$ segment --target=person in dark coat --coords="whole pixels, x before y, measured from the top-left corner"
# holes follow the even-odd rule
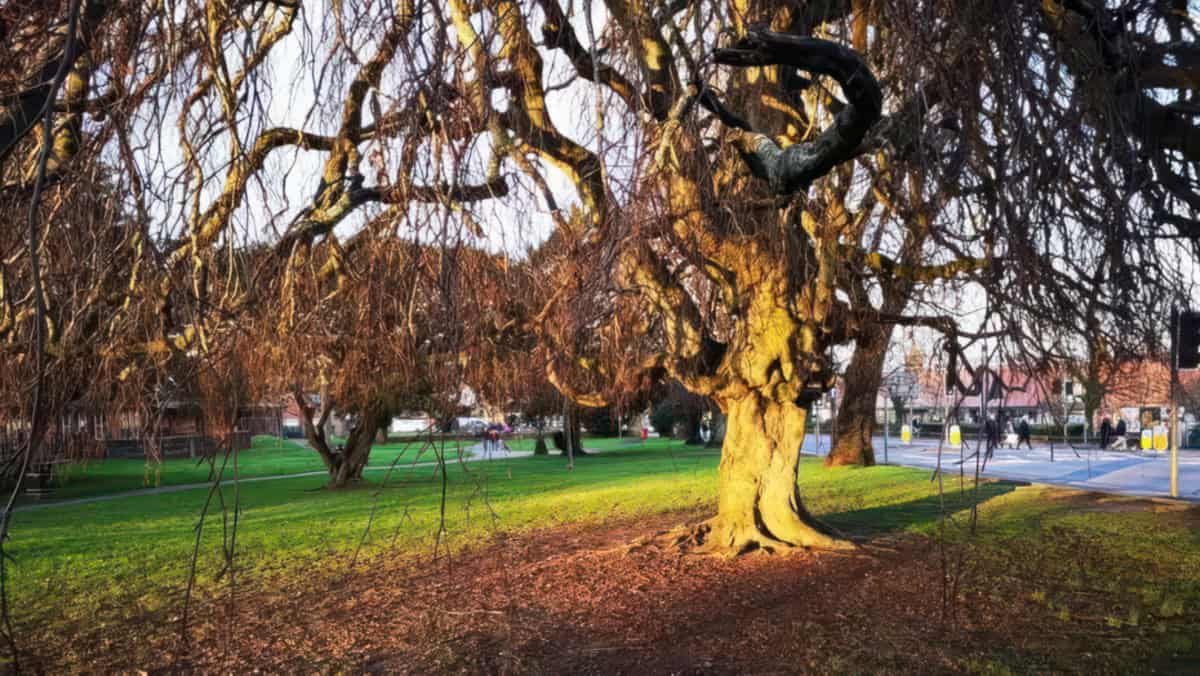
[[[1112,438],[1112,424],[1109,416],[1105,415],[1102,420],[1100,427],[1100,448],[1107,448]]]
[[[1025,443],[1028,449],[1032,451],[1031,438],[1031,431],[1029,423],[1026,418],[1022,418],[1017,427],[1018,440],[1017,447],[1018,449],[1022,443]]]
[[[1110,446],[1116,448],[1125,449],[1126,445],[1125,436],[1126,438],[1126,423],[1123,417],[1118,419],[1115,429],[1112,434],[1113,436],[1113,440]]]

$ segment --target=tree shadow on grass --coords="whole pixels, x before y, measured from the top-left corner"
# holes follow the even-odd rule
[[[956,488],[952,491],[947,489],[942,496],[935,494],[924,498],[882,506],[825,513],[819,517],[826,523],[848,534],[858,536],[871,536],[916,529],[936,524],[943,513],[948,515],[969,508],[973,504],[982,504],[992,499],[1012,492],[1028,483],[1008,481],[989,481],[978,486],[978,494],[972,487],[960,492]]]

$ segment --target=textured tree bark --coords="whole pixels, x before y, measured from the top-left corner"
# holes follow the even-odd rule
[[[335,455],[335,461],[330,468],[330,480],[328,486],[332,488],[341,488],[361,479],[363,470],[367,464],[379,425],[379,417],[372,412],[366,412],[351,430],[346,442],[343,453],[339,457]]]
[[[736,555],[758,549],[769,551],[794,547],[844,549],[854,547],[808,514],[802,504],[797,483],[800,448],[804,435],[806,411],[792,403],[779,404],[752,393],[746,397],[728,402],[727,429],[719,471],[717,515],[700,526],[695,534],[703,552]]]
[[[343,450],[338,452],[331,448],[325,435],[324,426],[330,414],[331,408],[327,395],[322,394],[322,408],[319,421],[314,424],[313,419],[314,411],[301,391],[297,390],[293,396],[301,411],[301,423],[306,439],[310,445],[320,456],[330,476],[328,488],[341,488],[361,478],[363,469],[366,465],[380,424],[385,418],[368,409],[351,430]]]
[[[580,421],[578,413],[578,406],[568,398],[564,398],[563,417],[563,438],[564,444],[561,450],[563,456],[570,457],[576,457],[586,454],[582,447]]]
[[[830,466],[853,465],[870,466],[875,464],[872,436],[876,427],[875,410],[876,396],[882,380],[882,369],[893,325],[881,323],[867,329],[860,335],[844,378],[844,395],[835,423],[837,431],[836,443],[824,462]]]

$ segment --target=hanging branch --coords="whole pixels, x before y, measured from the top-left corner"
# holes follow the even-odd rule
[[[38,450],[42,428],[42,413],[41,408],[45,375],[46,306],[39,259],[39,228],[37,213],[52,147],[54,107],[52,103],[56,98],[77,55],[77,30],[80,11],[80,0],[71,0],[64,53],[39,114],[43,122],[41,148],[27,218],[31,279],[35,310],[34,344],[35,377],[30,415],[30,430],[28,440],[16,481],[0,516],[0,612],[2,616],[5,636],[12,655],[14,672],[19,672],[19,652],[15,640],[8,601],[7,574],[7,554],[3,551],[15,502],[22,488],[23,481],[31,460]]]

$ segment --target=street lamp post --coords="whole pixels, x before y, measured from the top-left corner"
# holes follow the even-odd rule
[[[888,464],[889,430],[890,423],[889,416],[890,407],[892,402],[891,395],[889,387],[885,384],[884,389],[885,395],[884,418],[884,464]]]
[[[1178,343],[1180,328],[1180,319],[1178,309],[1174,308],[1171,315],[1171,326],[1170,357],[1171,361],[1170,378],[1170,403],[1171,407],[1169,433],[1170,437],[1170,497],[1178,497],[1178,408],[1177,397],[1178,367],[1179,363],[1178,354],[1179,350]]]

